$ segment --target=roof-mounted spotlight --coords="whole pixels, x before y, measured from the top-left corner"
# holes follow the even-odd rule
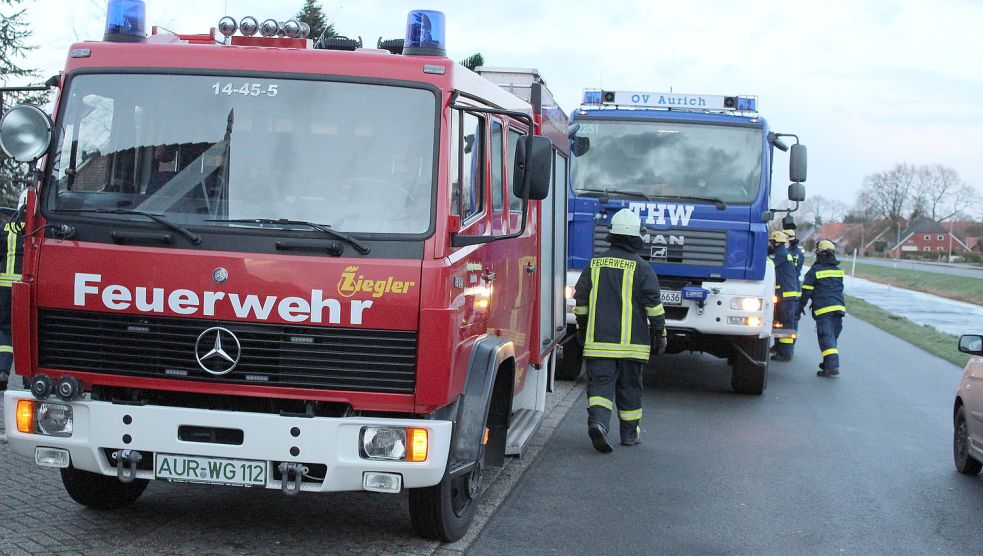
[[[297,21],[293,20],[289,20],[284,22],[282,27],[284,35],[289,38],[299,38],[301,35],[301,26]]]
[[[255,35],[259,28],[259,24],[255,18],[250,16],[248,16],[241,19],[239,23],[239,29],[242,35],[248,37]]]
[[[269,38],[276,37],[279,33],[281,28],[280,23],[273,19],[267,19],[261,24],[260,29],[260,34],[264,37]]]
[[[234,18],[225,15],[218,23],[218,30],[224,37],[228,38],[235,34],[238,28],[238,24]]]

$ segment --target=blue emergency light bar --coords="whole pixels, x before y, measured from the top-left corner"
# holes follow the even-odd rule
[[[146,39],[146,23],[145,4],[143,0],[109,0],[104,37],[104,41],[115,42],[138,42]]]
[[[408,13],[406,32],[403,51],[403,55],[446,56],[445,25],[445,17],[442,12],[431,10],[414,10]]]
[[[627,91],[605,91],[597,89],[585,89],[583,97],[583,105],[610,105],[624,107],[716,112],[723,111],[746,112],[757,112],[757,96],[729,96]]]

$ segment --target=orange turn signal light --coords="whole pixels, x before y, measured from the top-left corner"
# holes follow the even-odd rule
[[[22,399],[17,401],[16,408],[16,424],[18,432],[25,433],[34,433],[34,428],[35,402],[32,400]]]
[[[413,462],[423,462],[427,460],[429,443],[428,430],[423,428],[406,428],[407,438],[407,448],[406,461]]]

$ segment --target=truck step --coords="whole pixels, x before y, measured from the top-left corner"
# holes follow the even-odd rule
[[[542,421],[545,415],[545,411],[540,411],[528,409],[521,409],[516,411],[512,414],[507,439],[506,454],[521,457],[525,451],[533,434],[538,428]]]

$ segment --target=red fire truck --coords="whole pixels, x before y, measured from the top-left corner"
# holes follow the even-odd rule
[[[445,57],[441,12],[411,11],[405,41],[382,41],[374,50],[345,39],[306,40],[294,22],[225,19],[207,35],[143,34],[142,2],[113,0],[105,41],[74,44],[61,77],[53,122],[35,106],[14,107],[2,119],[0,143],[15,159],[38,165],[27,206],[24,278],[14,284],[15,367],[29,390],[9,390],[3,398],[10,446],[43,466],[58,468],[72,499],[92,508],[116,508],[136,501],[151,480],[250,486],[293,493],[361,490],[394,493],[408,488],[412,522],[421,535],[450,541],[462,536],[472,521],[486,466],[501,466],[507,454],[519,454],[540,422],[564,323],[563,307],[567,121],[536,72],[513,69],[480,76]]]

